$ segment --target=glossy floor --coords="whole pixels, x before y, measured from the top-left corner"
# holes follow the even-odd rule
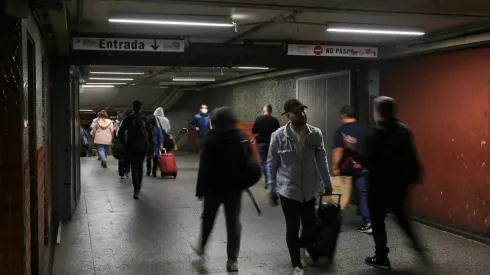
[[[102,168],[95,158],[82,159],[82,174],[83,194],[72,221],[63,225],[61,244],[56,248],[54,275],[134,275],[227,274],[225,269],[226,253],[226,233],[222,211],[216,222],[216,227],[209,244],[207,270],[198,265],[197,257],[190,252],[189,243],[197,238],[200,222],[201,203],[195,199],[195,185],[198,162],[195,155],[177,156],[179,171],[178,179],[144,178],[141,199],[136,201],[132,199],[132,185],[130,179],[120,180],[117,174],[117,161],[109,157],[107,170]],[[242,244],[239,262],[240,274],[253,275],[289,274],[290,263],[285,242],[285,230],[284,219],[280,208],[272,208],[268,205],[264,189],[260,184],[252,189],[263,211],[263,215],[259,217],[248,197],[244,195],[242,217],[243,229]],[[391,251],[390,256],[394,270],[390,272],[381,272],[363,264],[363,258],[373,253],[372,237],[356,232],[359,218],[347,212],[339,243],[335,265],[328,270],[324,267],[306,269],[305,274],[431,274],[420,269],[412,251],[406,245],[406,240],[392,221],[387,222]],[[490,247],[477,243],[426,226],[417,226],[431,249],[438,274],[490,274]]]

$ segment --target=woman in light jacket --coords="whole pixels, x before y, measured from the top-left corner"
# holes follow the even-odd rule
[[[104,110],[99,113],[99,117],[96,122],[94,128],[94,142],[96,146],[101,162],[101,166],[106,169],[107,165],[107,155],[109,147],[112,143],[113,136],[114,126],[106,111]]]

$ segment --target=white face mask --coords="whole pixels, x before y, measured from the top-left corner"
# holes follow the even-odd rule
[[[209,109],[202,109],[200,110],[202,114],[207,114],[208,110]]]

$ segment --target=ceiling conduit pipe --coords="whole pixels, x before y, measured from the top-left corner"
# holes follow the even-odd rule
[[[170,110],[174,105],[183,95],[186,91],[190,91],[199,90],[199,91],[224,87],[230,86],[252,82],[282,77],[299,74],[311,72],[313,71],[310,69],[288,69],[290,70],[274,71],[265,73],[257,75],[247,76],[240,78],[236,79],[213,84],[206,85],[198,87],[190,88],[182,88],[178,90],[172,95],[168,99],[164,104],[163,107],[166,111]]]

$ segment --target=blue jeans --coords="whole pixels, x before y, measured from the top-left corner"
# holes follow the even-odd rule
[[[359,207],[359,211],[362,217],[362,221],[364,225],[371,222],[369,209],[368,206],[368,188],[366,179],[367,177],[367,172],[363,172],[363,173],[353,178],[356,190],[358,207]]]
[[[269,148],[269,144],[267,143],[258,143],[258,149],[261,160],[262,167],[266,182],[266,186],[267,184],[268,179],[267,170],[267,159]]]
[[[107,161],[107,157],[109,146],[110,145],[96,144],[96,146],[98,153],[100,157],[100,160],[103,162]]]

